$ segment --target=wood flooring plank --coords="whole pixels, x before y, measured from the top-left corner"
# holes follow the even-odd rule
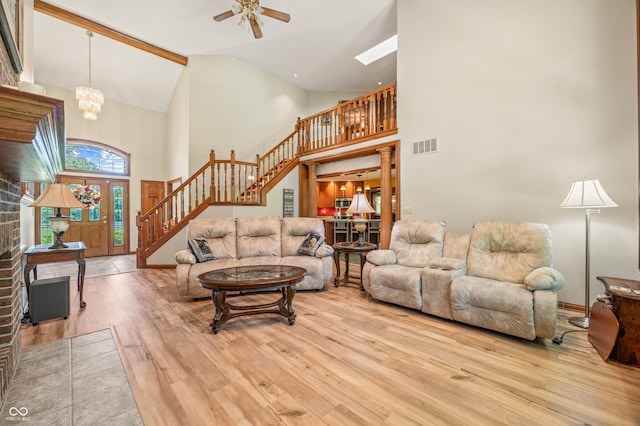
[[[145,425],[266,425],[434,425],[593,424],[640,425],[640,369],[612,362],[602,362],[583,332],[568,333],[560,346],[543,339],[529,341],[435,317],[394,305],[375,301],[356,287],[329,287],[324,291],[300,291],[293,299],[298,319],[292,327],[281,315],[242,316],[225,323],[217,335],[212,334],[210,324],[215,309],[210,299],[192,301],[175,293],[175,271],[154,269],[85,279],[85,310],[73,305],[68,320],[46,321],[37,326],[25,325],[21,331],[24,348],[111,327]],[[234,297],[233,304],[275,300],[275,294]],[[574,329],[561,311],[558,332]],[[77,302],[77,293],[73,287],[69,295]]]

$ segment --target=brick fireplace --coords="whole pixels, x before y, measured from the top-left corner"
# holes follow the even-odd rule
[[[0,403],[4,402],[8,388],[16,368],[21,352],[21,338],[20,327],[21,323],[20,296],[20,190],[20,182],[16,179],[9,176],[0,167]],[[4,49],[0,49],[0,84],[16,85],[18,81],[18,75],[14,73],[8,55]]]
[[[21,323],[20,294],[21,285],[20,276],[20,183],[0,171],[0,400],[4,401],[21,352],[21,338],[20,327]]]

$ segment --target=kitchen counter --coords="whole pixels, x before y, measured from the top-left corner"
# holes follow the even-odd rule
[[[332,217],[323,218],[325,225],[325,229],[326,243],[331,245],[340,242],[351,242],[357,239],[358,234],[353,225],[354,219],[352,218],[341,219]],[[378,243],[378,233],[376,233],[371,235],[375,241],[370,242]],[[379,224],[380,219],[366,219],[367,223],[376,222]],[[375,228],[379,229],[379,225]]]

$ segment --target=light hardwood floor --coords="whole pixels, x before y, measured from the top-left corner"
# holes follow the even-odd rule
[[[601,360],[582,332],[567,333],[561,346],[547,340],[527,341],[425,315],[419,312],[372,300],[355,287],[330,288],[321,292],[299,292],[293,301],[298,317],[293,327],[278,315],[237,318],[225,324],[218,335],[211,334],[209,325],[214,310],[210,300],[188,301],[176,295],[173,270],[148,270],[85,279],[86,308],[80,312],[75,291],[70,318],[23,328],[23,347],[35,345],[111,327],[145,425],[303,425],[380,425],[561,424],[622,425],[640,424],[640,369]],[[559,331],[573,329],[562,316]],[[270,301],[276,295],[245,296]]]

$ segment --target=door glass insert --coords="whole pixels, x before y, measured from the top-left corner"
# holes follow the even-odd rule
[[[124,246],[124,221],[123,223],[124,215],[124,186],[115,185],[112,187],[113,215],[113,246]]]
[[[41,207],[40,210],[40,225],[40,236],[41,234],[40,243],[43,244],[53,244],[53,234],[50,228],[50,223],[48,219],[49,217],[54,216],[54,208],[50,207]]]
[[[89,209],[89,221],[91,222],[100,221],[101,219],[101,204],[97,204],[95,205]],[[101,189],[100,185],[89,185],[90,188],[94,191],[100,194],[101,190]]]
[[[71,219],[69,220],[77,222],[82,221],[82,213],[83,209],[81,208],[71,208],[70,211],[70,215]],[[82,186],[83,185],[71,183],[70,186],[72,191]]]

